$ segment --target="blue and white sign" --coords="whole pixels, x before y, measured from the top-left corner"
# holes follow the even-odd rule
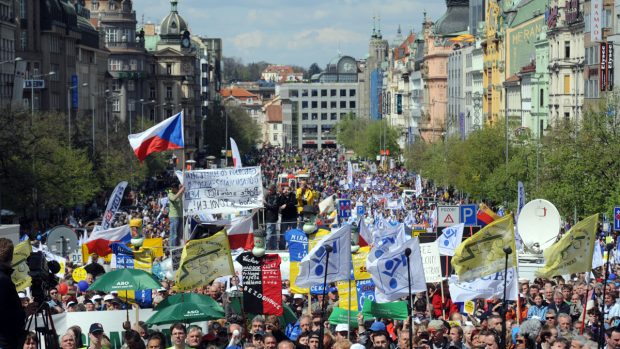
[[[352,209],[351,200],[349,199],[343,199],[338,201],[338,217],[341,218],[347,218],[351,217],[352,213]]]
[[[466,227],[467,226],[475,226],[477,223],[476,212],[477,214],[477,207],[474,203],[470,205],[461,205],[460,208],[460,222],[458,223],[464,223]]]
[[[358,205],[356,209],[357,211],[357,215],[359,216],[363,216],[365,213],[365,206],[363,205]]]
[[[620,206],[619,208],[618,206],[614,208],[614,231],[620,231]]]
[[[24,80],[23,83],[23,88],[28,89],[41,89],[45,88],[45,80],[35,80],[29,79],[31,80]]]

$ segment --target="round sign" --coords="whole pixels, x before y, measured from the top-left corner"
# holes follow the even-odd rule
[[[87,275],[87,271],[82,267],[80,267],[73,270],[72,277],[75,282],[79,282],[85,280],[86,280]]]

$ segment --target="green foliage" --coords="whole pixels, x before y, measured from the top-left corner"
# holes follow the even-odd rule
[[[227,82],[240,81],[256,81],[260,79],[262,71],[270,64],[263,61],[255,63],[244,64],[241,59],[233,57],[223,57],[223,63],[224,67],[223,74],[223,80]]]
[[[255,123],[244,108],[229,102],[213,115],[209,116],[205,122],[205,150],[207,154],[215,156],[219,158],[221,155],[221,150],[225,148],[225,140],[229,142],[226,138],[226,124],[228,124],[228,138],[232,137],[237,144],[241,153],[247,152],[260,141],[260,126]],[[228,143],[228,149],[230,149],[230,143]]]
[[[391,127],[384,121],[372,121],[365,119],[360,119],[350,114],[342,119],[336,126],[338,143],[342,145],[346,148],[354,151],[358,156],[368,158],[374,158],[379,155],[382,148],[389,149],[392,156],[399,155],[399,150],[398,142],[399,133],[395,128]]]
[[[607,110],[620,110],[615,106],[601,105],[584,113],[578,128],[571,122],[563,122],[546,133],[539,142],[534,138],[510,136],[509,159],[506,165],[505,152],[506,142],[504,124],[500,122],[471,133],[466,140],[452,138],[432,144],[416,143],[406,151],[406,165],[432,180],[437,186],[453,186],[470,196],[474,200],[482,200],[495,204],[503,204],[513,211],[516,207],[517,193],[517,181],[523,181],[527,200],[542,198],[553,202],[564,217],[571,218],[575,209],[579,218],[598,212],[611,213],[613,206],[620,205],[620,161],[616,160],[620,152],[620,116],[610,115]]]

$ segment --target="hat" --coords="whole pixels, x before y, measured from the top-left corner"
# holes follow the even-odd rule
[[[104,332],[104,330],[102,324],[98,323],[94,323],[90,325],[89,333],[93,333]]]
[[[102,299],[102,297],[101,296],[96,294],[96,296],[95,294],[92,298],[93,301],[97,301]]]
[[[335,332],[348,332],[349,330],[349,325],[347,324],[338,324],[335,328]]]
[[[311,333],[310,331],[309,338],[320,338],[320,336],[319,332],[315,331],[312,331]]]
[[[371,331],[375,332],[378,331],[385,331],[386,329],[386,327],[384,323],[382,322],[375,322],[371,325],[370,330]]]
[[[295,294],[293,298],[296,299],[304,299],[304,296],[301,294]]]
[[[166,292],[167,290],[166,288],[162,287],[160,288],[159,289],[158,287],[157,292]]]
[[[24,299],[28,297],[24,294],[26,293],[20,292],[19,291],[18,296],[20,299]]]
[[[92,300],[88,299],[87,299],[82,303],[87,304],[94,304]]]
[[[115,299],[115,297],[111,295],[107,295],[102,299],[105,301],[110,301]]]
[[[435,330],[444,329],[445,327],[444,322],[440,320],[433,320],[428,324],[428,328],[434,328]]]
[[[355,343],[351,345],[350,349],[365,349],[365,348],[362,344],[356,343]]]
[[[254,337],[259,337],[264,338],[265,334],[266,333],[262,331],[258,331],[254,333],[253,336]]]
[[[114,295],[118,295],[118,291],[111,291],[110,294]]]
[[[312,205],[305,205],[302,210],[301,213],[302,214],[317,214],[316,210],[315,209]]]
[[[335,287],[331,287],[329,290],[330,293],[337,293],[338,291],[339,290]]]
[[[76,305],[77,303],[73,301],[71,301],[67,303],[67,307],[71,307]]]

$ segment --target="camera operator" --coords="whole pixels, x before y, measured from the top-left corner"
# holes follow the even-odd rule
[[[0,349],[19,348],[23,343],[26,333],[24,330],[25,322],[25,313],[14,284],[11,279],[11,274],[13,273],[12,264],[14,246],[10,239],[0,238],[0,309],[2,309],[3,315],[0,319]]]

